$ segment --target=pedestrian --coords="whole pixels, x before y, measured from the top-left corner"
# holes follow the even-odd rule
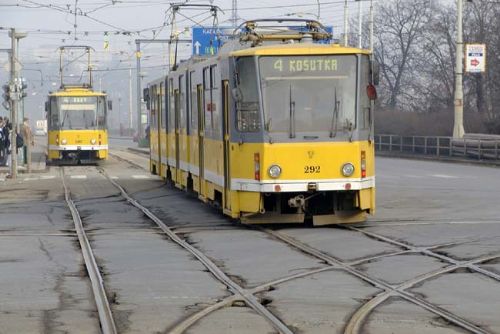
[[[4,166],[6,163],[7,157],[7,153],[6,138],[4,132],[4,122],[3,117],[0,116],[0,166]]]
[[[21,126],[21,135],[23,139],[23,142],[22,147],[23,145],[24,163],[27,165],[29,173],[31,166],[31,149],[34,145],[34,138],[29,122],[29,120],[26,116],[23,120],[23,124]]]
[[[8,117],[4,117],[3,122],[3,127],[2,129],[4,141],[4,165],[9,167],[10,163],[10,155],[11,151],[10,142],[10,133],[12,129],[12,125],[9,120]]]

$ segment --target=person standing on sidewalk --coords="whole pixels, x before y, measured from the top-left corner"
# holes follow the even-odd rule
[[[7,160],[7,143],[5,134],[4,129],[4,122],[3,117],[0,116],[0,166],[4,166],[6,164]]]
[[[31,149],[34,145],[34,139],[32,131],[29,123],[29,119],[25,117],[23,120],[23,123],[21,127],[21,135],[23,139],[24,161],[24,162],[27,166],[27,171],[30,172],[31,170]]]
[[[12,125],[9,120],[8,117],[4,117],[3,126],[3,133],[5,140],[5,150],[6,154],[5,159],[5,165],[8,166],[10,165],[11,152],[10,137],[10,133],[12,129]]]

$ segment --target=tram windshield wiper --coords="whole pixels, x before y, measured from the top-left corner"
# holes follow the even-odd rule
[[[64,125],[65,121],[67,118],[68,114],[68,110],[66,110],[66,113],[65,111],[63,119],[61,123],[61,124],[60,128],[61,126],[61,129],[64,129]]]
[[[335,88],[334,97],[334,105],[332,119],[330,131],[330,138],[332,138],[336,137],[337,133],[338,111],[339,113],[340,105],[341,101],[337,99],[337,88]]]
[[[289,106],[290,118],[289,137],[291,138],[295,138],[295,102],[292,98],[292,86],[290,83],[289,98]]]

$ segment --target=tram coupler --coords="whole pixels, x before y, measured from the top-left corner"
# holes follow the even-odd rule
[[[288,202],[289,207],[298,209],[298,213],[303,213],[304,211],[306,200],[304,196],[305,195],[298,195],[294,197],[289,199]]]

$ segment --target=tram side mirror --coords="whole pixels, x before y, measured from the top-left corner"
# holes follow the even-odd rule
[[[108,110],[112,110],[112,100],[108,100],[107,103]]]
[[[371,60],[371,72],[372,70],[371,76],[372,80],[372,84],[376,86],[379,85],[380,79],[380,65],[377,61],[373,60],[372,62]]]
[[[144,90],[143,88],[143,98],[146,103],[147,109],[148,110],[152,109],[150,107],[150,101],[149,88],[145,88]]]
[[[50,103],[47,101],[45,101],[45,111],[48,112],[49,110]]]
[[[238,88],[234,88],[230,91],[232,92],[232,97],[233,97],[235,101],[240,102],[241,102],[242,98],[241,90]]]

